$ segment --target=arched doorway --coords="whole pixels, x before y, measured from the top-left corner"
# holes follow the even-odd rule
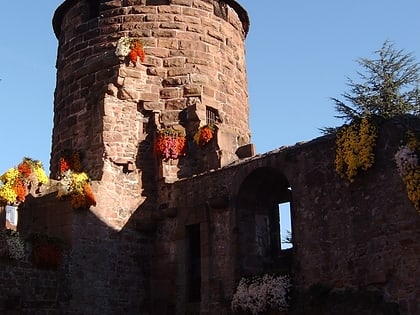
[[[265,272],[275,272],[290,266],[289,259],[285,265],[285,260],[284,250],[289,249],[292,244],[292,213],[293,209],[292,198],[292,190],[286,177],[274,168],[267,167],[263,167],[255,170],[247,176],[240,187],[237,199],[236,208],[236,212],[238,232],[238,260],[241,276],[253,275]],[[290,246],[282,246],[282,240],[286,238]],[[289,226],[290,231],[281,231],[287,227]]]

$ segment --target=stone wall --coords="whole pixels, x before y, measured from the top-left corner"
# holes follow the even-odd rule
[[[253,146],[249,143],[248,104],[244,41],[249,25],[247,13],[233,0],[135,0],[111,1],[66,0],[57,10],[52,23],[59,42],[51,162],[51,177],[57,177],[59,160],[65,150],[81,152],[83,168],[91,177],[97,205],[84,210],[73,210],[69,199],[56,200],[54,190],[30,199],[18,209],[23,214],[17,228],[24,236],[34,232],[60,237],[68,246],[63,264],[55,271],[39,270],[30,264],[29,252],[23,262],[1,261],[0,310],[32,314],[229,314],[231,298],[241,277],[270,272],[292,274],[296,294],[292,314],[341,312],[352,301],[356,310],[362,315],[372,309],[378,314],[418,314],[418,272],[420,218],[407,197],[404,185],[396,170],[394,155],[408,128],[420,132],[419,120],[407,117],[382,122],[375,154],[376,160],[373,168],[359,174],[353,184],[343,180],[334,172],[335,144],[333,135],[327,136],[253,157]],[[178,159],[161,159],[152,154],[156,131],[168,127],[186,132],[188,153]],[[146,53],[145,62],[134,64],[115,55],[116,43],[123,36],[141,39]],[[289,202],[291,206],[293,249],[286,251],[280,249],[278,203]],[[202,149],[194,145],[193,136],[198,127],[206,124],[208,109],[215,115],[216,133],[214,139]],[[314,300],[323,302],[317,309],[310,302]],[[385,313],[387,305],[392,305],[392,312]]]
[[[357,176],[355,182],[351,183],[339,177],[334,171],[335,147],[333,136],[322,137],[306,143],[284,148],[245,160],[219,170],[162,187],[160,198],[162,212],[166,216],[159,225],[156,244],[159,261],[169,261],[182,266],[188,258],[184,251],[187,244],[186,227],[196,223],[201,226],[202,287],[201,313],[217,314],[226,308],[237,283],[242,276],[267,272],[282,272],[282,253],[277,244],[277,251],[271,251],[271,262],[259,253],[256,237],[256,215],[262,213],[260,204],[269,212],[272,207],[283,200],[281,192],[287,187],[291,188],[293,239],[292,262],[290,270],[299,293],[317,286],[335,290],[335,303],[347,294],[348,300],[357,299],[357,308],[377,307],[378,314],[383,314],[386,303],[393,304],[394,314],[414,314],[418,312],[418,270],[420,218],[416,210],[408,199],[405,187],[396,169],[394,157],[407,128],[419,131],[419,120],[406,118],[388,121],[381,127],[373,167]],[[176,296],[170,296],[173,300],[177,299],[180,313],[188,304],[188,284],[183,269],[179,267],[176,280]],[[157,265],[154,273],[169,283],[171,279],[166,269]],[[326,315],[333,308],[332,304],[324,309]],[[368,303],[363,306],[369,296],[376,306]],[[310,303],[301,296],[300,304]],[[295,314],[307,314],[301,309]],[[175,208],[177,215],[172,217]],[[241,202],[244,197],[247,202]]]
[[[117,314],[122,310],[126,314],[230,314],[230,301],[240,278],[270,272],[292,274],[295,291],[290,314],[352,314],[353,310],[360,314],[402,314],[413,315],[418,313],[418,265],[420,217],[408,198],[393,158],[407,129],[420,133],[420,120],[406,117],[381,123],[373,168],[357,175],[353,184],[339,177],[334,171],[335,147],[333,135],[323,137],[242,160],[220,169],[169,184],[161,183],[157,192],[158,196],[152,216],[133,218],[120,230],[115,230],[95,215],[93,211],[75,210],[59,219],[61,213],[71,209],[70,201],[55,201],[48,195],[31,200],[25,207],[29,216],[22,216],[21,227],[45,227],[47,231],[61,231],[41,222],[48,217],[38,212],[46,212],[57,217],[48,221],[72,226],[71,242],[65,263],[58,271],[40,271],[30,264],[29,256],[21,263],[2,262],[2,307],[12,307],[23,312],[28,309],[39,314],[78,314],[83,311],[92,314]],[[285,251],[280,249],[278,239],[279,226],[276,205],[287,200],[291,202],[293,249]],[[258,218],[268,218],[268,240],[262,242]],[[33,279],[29,283],[21,280],[28,275]]]
[[[68,284],[62,269],[58,270],[46,270],[35,268],[30,261],[29,253],[23,262],[18,262],[1,258],[0,261],[0,313],[6,315],[30,315],[34,314],[45,315],[55,315],[64,314],[59,311],[59,305],[69,298]]]
[[[55,97],[51,173],[56,174],[58,161],[63,150],[80,150],[85,152],[86,167],[93,178],[98,180],[118,164],[134,163],[134,168],[144,171],[149,168],[151,161],[143,162],[142,154],[150,145],[156,129],[170,126],[185,129],[190,143],[198,126],[206,124],[206,107],[215,110],[220,131],[219,164],[234,160],[236,148],[250,141],[248,99],[244,42],[249,23],[246,12],[234,1],[179,1],[175,0],[159,2],[137,1],[73,1],[67,0],[57,9],[54,19],[54,27],[59,43],[57,63],[57,87]],[[142,40],[146,56],[144,63],[134,65],[118,58],[114,52],[118,40],[122,35]]]

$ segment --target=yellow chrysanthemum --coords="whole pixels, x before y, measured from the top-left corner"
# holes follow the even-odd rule
[[[49,179],[42,167],[43,166],[36,166],[35,168],[34,166],[33,172],[37,179],[39,184],[44,184],[44,185],[48,183]]]
[[[11,168],[8,170],[0,177],[1,181],[5,184],[9,182],[14,182],[19,176],[19,172],[17,168]]]
[[[373,151],[376,144],[377,132],[375,126],[371,124],[368,118],[364,118],[358,123],[354,123],[349,126],[343,128],[336,134],[336,151],[335,168],[338,174],[344,178],[346,178],[350,181],[353,181],[358,172],[359,169],[366,170],[372,166],[374,162],[374,155]]]
[[[73,174],[72,172],[72,182],[71,187],[72,185],[72,191],[79,194],[83,194],[83,187],[85,183],[89,181],[89,179],[88,175],[84,172],[78,173],[74,172]]]
[[[17,194],[13,187],[13,185],[8,182],[8,183],[1,186],[0,187],[0,202],[3,203],[12,203],[16,202],[18,194],[17,196]]]

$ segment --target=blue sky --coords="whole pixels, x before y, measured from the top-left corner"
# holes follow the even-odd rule
[[[237,0],[249,12],[251,27],[246,42],[250,105],[250,124],[253,141],[259,154],[286,145],[291,145],[321,136],[318,128],[341,125],[342,121],[334,119],[335,112],[330,97],[338,97],[347,90],[346,77],[358,78],[356,72],[360,69],[356,62],[359,57],[374,58],[373,52],[379,49],[386,39],[394,42],[395,48],[410,52],[420,61],[420,0],[322,0],[318,1],[302,0]],[[24,0],[20,1],[4,1],[0,15],[0,107],[1,127],[0,145],[1,149],[0,174],[19,163],[26,156],[41,160],[48,172],[51,147],[51,137],[53,114],[53,98],[55,83],[55,65],[57,42],[52,30],[51,22],[54,10],[63,2],[59,0],[36,1]]]

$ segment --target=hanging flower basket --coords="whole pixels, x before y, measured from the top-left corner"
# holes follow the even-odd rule
[[[95,197],[91,189],[89,176],[84,172],[82,172],[82,166],[80,160],[80,154],[77,150],[73,152],[64,154],[60,159],[59,163],[60,183],[57,198],[61,199],[65,196],[70,196],[72,205],[74,209],[87,209],[91,206],[96,206],[96,202]]]
[[[207,125],[200,127],[195,134],[193,139],[195,143],[199,145],[200,146],[204,146],[208,143],[213,139],[215,130],[213,125]]]
[[[177,159],[182,156],[186,156],[186,138],[184,132],[177,131],[171,128],[166,128],[158,131],[154,145],[154,152],[156,156],[164,160]]]
[[[145,58],[145,54],[142,43],[139,39],[127,37],[128,36],[124,36],[119,39],[115,52],[115,54],[119,57],[127,58],[132,62],[135,67],[139,58],[140,62],[144,62]]]
[[[25,157],[17,167],[11,168],[2,175],[0,177],[0,204],[18,204],[25,201],[26,196],[29,194],[30,190],[44,184],[47,184],[49,180],[43,169],[42,162]]]

